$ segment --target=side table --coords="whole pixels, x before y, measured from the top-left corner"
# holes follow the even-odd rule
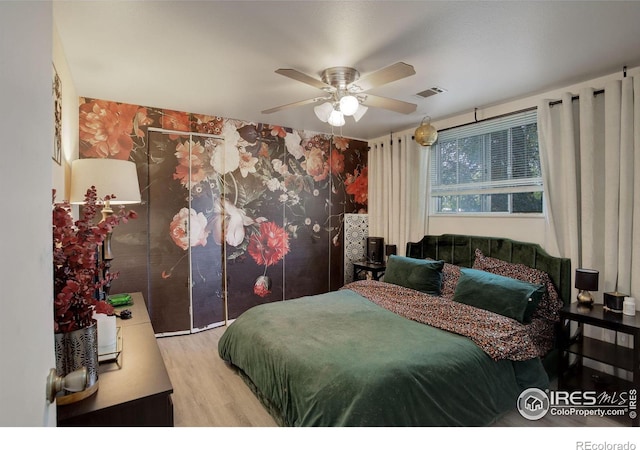
[[[559,359],[558,376],[558,389],[568,391],[635,391],[636,396],[640,387],[640,315],[630,316],[605,310],[600,303],[586,309],[574,303],[560,310],[561,327],[560,342],[561,355]],[[611,343],[584,336],[584,324],[616,331],[616,343]],[[609,375],[584,365],[584,359],[606,364],[632,373],[632,381],[613,375]],[[634,347],[618,345],[617,333],[627,334]],[[631,421],[633,426],[638,426],[640,409],[636,401]],[[576,332],[571,336],[571,322],[576,322]],[[570,361],[570,354],[576,361]]]
[[[386,263],[372,263],[365,260],[363,261],[358,261],[353,263],[353,281],[358,280],[361,273],[366,272],[370,273],[373,280],[379,281],[384,274],[386,269]]]

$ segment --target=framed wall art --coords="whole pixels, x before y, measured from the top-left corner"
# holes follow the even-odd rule
[[[61,82],[54,64],[53,66],[52,93],[53,97],[54,113],[54,135],[52,159],[59,165],[61,165],[62,143],[61,145],[62,125],[62,105],[61,86]]]

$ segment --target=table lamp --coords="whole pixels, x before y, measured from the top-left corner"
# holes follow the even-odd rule
[[[591,292],[598,290],[599,271],[591,269],[577,268],[575,274],[575,286],[579,291],[577,299],[580,306],[591,307],[594,302]]]
[[[114,213],[110,205],[120,205],[141,203],[141,199],[136,166],[134,162],[114,159],[98,158],[76,159],[71,163],[71,171],[70,204],[84,204],[86,191],[92,186],[96,187],[98,201],[103,204],[102,212],[102,221]],[[103,276],[108,275],[113,257],[111,246],[112,232],[108,232],[102,244],[102,258],[104,262]],[[109,295],[110,283],[107,283],[104,287],[105,298]],[[115,196],[110,200],[103,200],[107,196]]]
[[[388,245],[385,245],[385,255],[387,256],[387,260],[390,255],[396,255],[397,253],[397,246],[395,245],[390,245],[392,244]]]

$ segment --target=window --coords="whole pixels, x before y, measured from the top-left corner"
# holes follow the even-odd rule
[[[537,114],[535,110],[524,112],[441,131],[436,144],[431,147],[430,164],[430,197],[432,214],[503,214],[542,213],[542,177],[538,147]]]

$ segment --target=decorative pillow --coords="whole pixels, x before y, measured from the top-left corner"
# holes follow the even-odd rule
[[[442,271],[442,277],[441,296],[449,299],[453,299],[453,298],[458,281],[461,274],[459,266],[449,263],[445,262]],[[435,261],[431,258],[425,258],[429,261]]]
[[[563,305],[557,290],[548,273],[519,263],[512,263],[495,258],[489,257],[484,255],[481,250],[476,249],[474,262],[472,268],[500,275],[535,284],[541,284],[546,286],[546,290],[543,295],[536,310],[534,312],[533,317],[540,317],[555,322],[559,321],[559,311]]]
[[[472,306],[490,311],[517,320],[522,323],[530,322],[534,311],[538,304],[544,291],[544,286],[533,284],[475,269],[461,268],[461,275],[454,294],[454,300]]]
[[[444,265],[444,261],[432,261],[412,258],[395,255],[390,255],[386,267],[384,278],[385,282],[402,286],[433,295],[440,295],[442,282],[442,270]]]
[[[459,266],[449,263],[445,263],[442,271],[443,275],[441,294],[444,297],[451,299],[453,298],[457,284],[461,274]]]

